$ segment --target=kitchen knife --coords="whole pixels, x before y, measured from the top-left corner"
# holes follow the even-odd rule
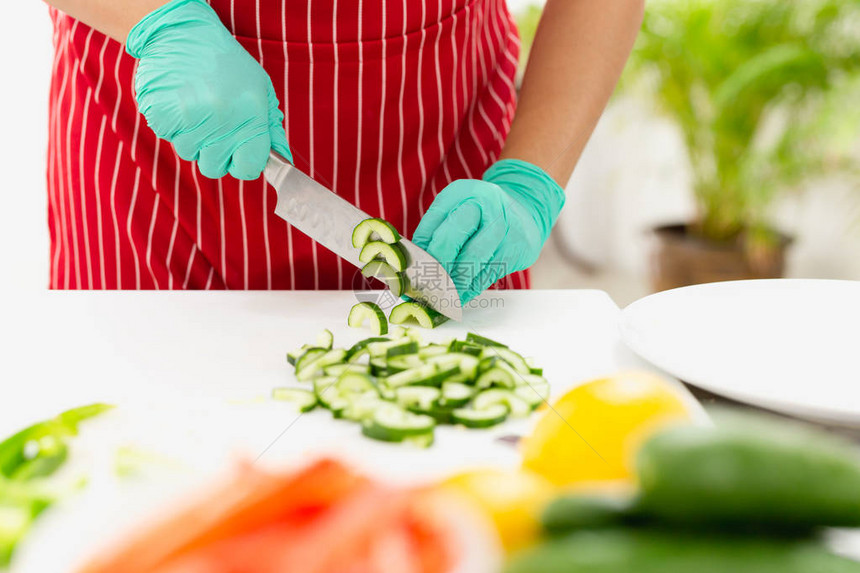
[[[290,224],[342,258],[359,268],[363,266],[359,258],[359,250],[352,246],[352,231],[362,221],[371,217],[303,173],[278,154],[272,150],[265,169],[265,179],[276,189],[278,198],[275,213]],[[405,271],[410,284],[406,294],[411,298],[422,302],[451,319],[458,321],[462,319],[462,308],[456,287],[448,274],[437,260],[404,237],[400,242],[407,254],[407,267]]]

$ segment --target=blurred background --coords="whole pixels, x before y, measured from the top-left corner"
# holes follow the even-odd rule
[[[597,288],[605,290],[622,306],[656,289],[706,281],[766,276],[860,279],[860,4],[854,0],[649,0],[641,36],[620,85],[567,188],[568,202],[544,254],[534,267],[533,284],[536,288]],[[2,77],[16,80],[7,84],[0,110],[4,134],[0,159],[6,181],[0,228],[4,278],[0,288],[43,288],[47,283],[47,235],[44,185],[47,91],[51,62],[51,32],[45,4],[31,0],[11,6],[15,23],[0,38]],[[508,0],[520,24],[525,49],[523,65],[541,13],[542,0]],[[26,59],[11,55],[26,51]]]

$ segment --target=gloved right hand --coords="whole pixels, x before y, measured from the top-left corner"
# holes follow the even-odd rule
[[[210,178],[220,178],[229,173],[237,179],[257,179],[265,167],[270,149],[293,161],[283,127],[283,119],[271,80],[264,70],[226,29],[213,9],[203,0],[172,0],[146,16],[131,29],[126,42],[126,52],[139,60],[135,78],[136,99],[140,110],[157,136],[171,142],[182,159],[197,162],[201,173]]]

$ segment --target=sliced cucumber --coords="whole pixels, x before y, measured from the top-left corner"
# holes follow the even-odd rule
[[[353,229],[352,238],[353,247],[360,249],[370,241],[381,241],[385,243],[395,243],[400,242],[401,238],[397,230],[388,222],[379,218],[370,218],[362,221]]]
[[[390,403],[380,397],[378,393],[374,391],[372,392],[367,392],[351,397],[347,400],[347,404],[341,412],[341,417],[347,419],[361,422],[372,416],[376,409]]]
[[[386,363],[389,371],[393,373],[399,372],[424,365],[425,363],[420,357],[414,354],[408,355],[398,356],[388,359]]]
[[[529,404],[532,410],[541,405],[546,398],[541,389],[529,386],[530,385],[519,385],[514,390],[515,394]]]
[[[366,374],[356,373],[348,371],[338,377],[335,383],[335,388],[338,394],[345,397],[351,394],[361,394],[370,391],[376,393],[376,388],[370,376]]]
[[[314,392],[320,404],[329,409],[332,409],[332,402],[338,400],[345,403],[345,400],[339,397],[337,392],[334,386],[337,378],[332,376],[323,376],[315,379],[313,383]]]
[[[477,358],[471,355],[463,353],[448,353],[430,357],[426,359],[427,363],[440,365],[439,367],[445,369],[457,366],[460,371],[452,380],[459,382],[473,382],[476,375],[479,362]]]
[[[530,368],[526,361],[522,356],[506,347],[496,347],[488,346],[483,349],[480,358],[497,357],[503,360],[511,366],[515,371],[525,374],[530,374]]]
[[[389,376],[385,379],[386,384],[391,388],[398,388],[402,386],[412,385],[431,386],[440,386],[445,381],[459,373],[459,368],[455,366],[441,370],[436,364],[426,364],[421,366],[393,374]]]
[[[479,345],[484,346],[491,346],[498,347],[507,348],[507,345],[501,343],[474,333],[469,332],[466,337],[466,341]]]
[[[326,353],[326,349],[315,347],[308,347],[300,354],[295,358],[294,365],[297,371],[304,365]]]
[[[529,372],[530,374],[542,376],[543,374],[543,368],[530,366]]]
[[[375,358],[371,358],[369,362],[370,375],[378,377],[385,377],[397,371],[389,367],[388,362],[384,359],[380,357]]]
[[[455,340],[451,342],[448,350],[452,352],[460,352],[478,356],[482,353],[484,347],[480,345],[465,341],[459,340]]]
[[[417,354],[419,346],[417,342],[413,340],[409,340],[408,342],[402,342],[397,345],[386,348],[386,357],[390,359],[396,356],[404,355]]]
[[[367,348],[369,344],[377,342],[385,342],[390,340],[384,337],[372,337],[359,341],[347,350],[346,359],[350,362],[354,362],[368,352]]]
[[[438,406],[445,408],[458,408],[466,405],[472,397],[474,393],[474,387],[462,383],[449,381],[443,383],[441,389],[441,395],[438,400]]]
[[[420,358],[425,359],[435,356],[445,354],[449,352],[449,347],[445,345],[435,344],[431,344],[419,349],[417,354]]]
[[[401,272],[405,270],[407,266],[407,255],[405,250],[399,243],[390,244],[380,241],[372,241],[366,243],[362,248],[359,256],[359,260],[366,265],[372,261],[378,259],[388,264],[395,272]]]
[[[395,390],[396,402],[402,407],[411,411],[416,410],[422,413],[429,412],[433,407],[441,395],[441,391],[437,388],[426,386],[405,386]]]
[[[401,442],[409,438],[421,436],[432,433],[435,426],[435,420],[430,416],[409,412],[394,404],[382,404],[373,412],[372,416],[365,419],[362,425],[362,433],[366,436],[379,440],[394,442]]]
[[[303,344],[299,349],[292,351],[288,352],[286,356],[287,361],[290,365],[295,366],[298,359],[310,349],[317,347],[307,344]]]
[[[529,415],[532,409],[528,402],[527,402],[510,390],[500,389],[491,389],[479,393],[474,399],[472,403],[473,410],[485,410],[490,407],[499,404],[506,406],[510,411],[510,415],[514,417],[525,417]]]
[[[378,259],[374,259],[369,262],[361,269],[361,273],[366,277],[375,278],[386,284],[386,285],[395,297],[401,297],[408,289],[409,284],[407,275],[401,272],[398,272],[386,262]]]
[[[385,315],[377,304],[370,302],[362,302],[353,306],[350,311],[348,318],[348,326],[356,328],[360,328],[367,322],[370,329],[376,335],[386,334],[388,330],[388,324]]]
[[[389,319],[392,324],[404,324],[414,322],[423,328],[432,329],[447,321],[447,317],[422,304],[412,301],[404,302],[394,307],[389,315]]]
[[[296,375],[297,380],[302,381],[309,381],[326,366],[337,363],[341,363],[345,359],[346,351],[342,349],[333,349],[325,352],[320,356],[307,361],[303,359],[297,366]]]
[[[484,389],[494,387],[499,387],[513,389],[517,384],[521,377],[506,362],[499,360],[490,368],[482,372],[476,379],[476,385],[480,388]]]
[[[339,376],[347,371],[366,374],[370,373],[370,365],[350,363],[340,363],[323,367],[324,374],[328,376]]]
[[[333,347],[333,335],[330,330],[325,329],[317,336],[317,342],[316,346],[322,348],[329,350]]]
[[[455,409],[451,414],[452,421],[470,428],[487,428],[496,425],[505,421],[509,413],[508,407],[503,404],[494,404],[482,410],[478,410],[470,408]]]
[[[317,398],[313,391],[300,388],[293,388],[279,387],[272,390],[272,399],[287,402],[294,406],[300,412],[307,412],[314,409],[317,404]]]

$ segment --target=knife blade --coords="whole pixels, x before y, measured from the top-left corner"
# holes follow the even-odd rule
[[[302,172],[280,155],[272,150],[264,172],[266,180],[275,188],[278,197],[275,213],[293,226],[356,267],[360,268],[364,265],[359,259],[359,250],[352,246],[352,231],[362,221],[371,217]],[[451,278],[439,262],[428,253],[403,237],[400,242],[407,254],[407,266],[405,270],[409,284],[406,294],[412,299],[420,301],[451,319],[458,321],[462,320],[462,308],[457,290]]]

